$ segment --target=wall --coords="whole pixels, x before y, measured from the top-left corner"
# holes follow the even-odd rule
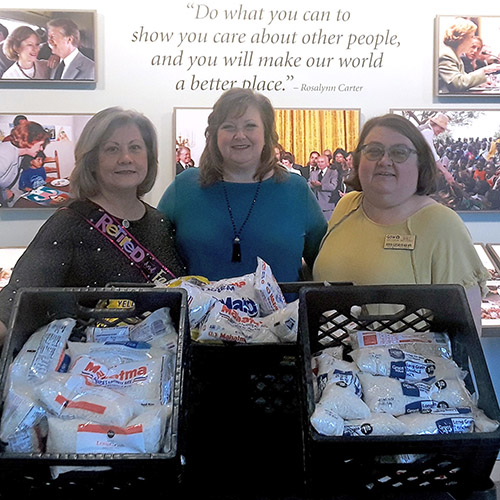
[[[500,98],[433,98],[434,24],[436,15],[499,15],[495,2],[482,4],[479,11],[471,12],[471,3],[460,0],[420,3],[417,8],[409,10],[406,3],[393,0],[383,2],[312,0],[298,4],[283,0],[242,2],[211,0],[196,2],[123,1],[119,3],[90,0],[84,2],[76,0],[70,8],[97,10],[97,46],[98,82],[95,89],[22,89],[0,88],[0,113],[92,113],[109,106],[118,105],[143,111],[157,126],[160,138],[160,173],[156,184],[146,200],[155,205],[174,175],[173,107],[211,107],[225,86],[249,84],[268,95],[276,107],[317,108],[361,108],[363,122],[369,117],[384,113],[393,108],[428,108],[433,107],[494,109],[499,107]],[[24,211],[9,209],[0,212],[0,245],[5,246],[27,245],[51,211]],[[500,216],[495,213],[468,213],[463,216],[475,241],[498,241]],[[28,5],[20,5],[15,8],[46,9],[46,2],[31,0]],[[51,10],[69,8],[66,1],[52,0]]]

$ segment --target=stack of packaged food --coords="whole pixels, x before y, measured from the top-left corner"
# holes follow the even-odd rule
[[[183,288],[187,291],[188,297],[189,318],[192,340],[199,342],[268,343],[293,342],[297,341],[298,321],[298,299],[287,301],[268,264],[258,257],[258,264],[255,272],[243,276],[212,282],[203,277],[187,277],[169,282],[166,286]]]
[[[167,307],[122,321],[91,320],[85,323],[73,318],[57,319],[39,329],[30,336],[10,365],[4,395],[4,406],[0,429],[0,438],[7,451],[23,453],[52,453],[63,454],[86,453],[155,453],[162,449],[168,419],[172,411],[171,394],[174,378],[178,335]],[[107,300],[103,307],[117,308],[115,301]]]
[[[352,330],[346,345],[326,348],[315,354],[312,361],[316,402],[315,409],[310,419],[313,427],[320,434],[331,436],[399,435],[444,434],[478,432],[492,432],[498,428],[499,423],[488,418],[477,405],[476,397],[467,388],[465,381],[468,374],[454,362],[449,336],[444,332],[394,333]]]

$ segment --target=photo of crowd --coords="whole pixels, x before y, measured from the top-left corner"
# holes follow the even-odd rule
[[[429,110],[391,110],[396,113],[401,114],[418,126],[430,145],[441,173],[439,178],[438,191],[434,196],[436,200],[457,211],[500,211],[500,111],[492,110],[485,111],[473,110]]]

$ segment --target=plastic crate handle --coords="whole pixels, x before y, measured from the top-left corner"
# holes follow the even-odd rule
[[[135,304],[131,307],[123,308],[114,308],[94,307],[90,307],[77,303],[77,308],[80,315],[89,318],[108,318],[112,317],[121,318],[127,318],[135,314],[136,309]]]
[[[351,306],[351,313],[357,320],[365,322],[366,321],[396,321],[406,316],[407,314],[407,308],[404,304],[382,303],[367,303],[369,304],[357,305]],[[385,311],[382,309],[388,309]]]

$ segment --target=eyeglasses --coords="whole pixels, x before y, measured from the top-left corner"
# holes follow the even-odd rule
[[[410,154],[417,154],[417,151],[403,144],[390,146],[387,151],[389,158],[396,163],[403,163],[409,158]],[[385,147],[381,144],[377,143],[370,143],[362,146],[360,150],[363,155],[370,161],[377,161],[383,158],[386,151]]]

